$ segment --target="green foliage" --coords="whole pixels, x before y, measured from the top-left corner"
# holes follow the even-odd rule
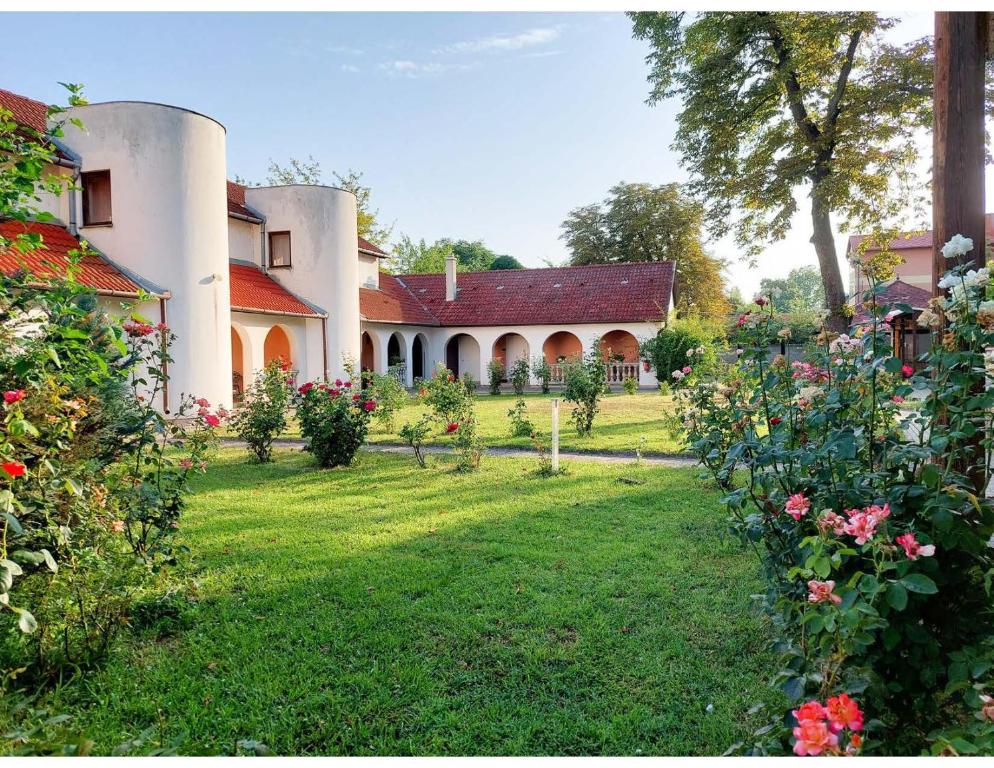
[[[524,265],[514,257],[509,255],[499,255],[494,258],[489,267],[492,270],[523,269]]]
[[[374,416],[381,427],[389,431],[394,430],[394,420],[396,415],[410,399],[406,389],[397,372],[392,371],[386,374],[370,373],[370,396],[376,403]]]
[[[488,363],[487,368],[489,380],[489,391],[491,395],[499,395],[501,392],[501,385],[506,373],[505,367],[502,361],[496,358],[492,358]]]
[[[307,441],[306,449],[312,453],[321,467],[326,468],[349,465],[365,441],[370,417],[378,405],[358,382],[338,380],[333,383],[321,382],[307,382],[298,389],[297,412],[302,437]]]
[[[527,359],[519,358],[512,366],[508,373],[508,377],[512,385],[513,392],[517,395],[522,395],[530,380],[530,367]]]
[[[231,420],[232,427],[238,436],[245,441],[261,463],[266,463],[271,459],[272,443],[286,428],[289,408],[292,396],[289,375],[289,364],[281,360],[274,360],[265,366],[248,389],[243,404],[235,412]]]
[[[552,372],[551,367],[543,355],[535,357],[532,363],[531,369],[533,373],[539,380],[541,386],[541,390],[544,395],[550,393],[550,387]]]
[[[416,422],[408,423],[403,426],[400,431],[400,436],[407,444],[411,446],[417,462],[420,467],[426,468],[426,461],[423,449],[424,444],[430,433],[434,418],[431,414],[425,414]]]
[[[567,361],[564,365],[565,385],[563,395],[565,400],[573,404],[572,415],[578,436],[590,435],[595,416],[599,409],[599,402],[605,388],[607,365],[603,358],[599,342],[597,340],[583,359]]]
[[[700,12],[684,22],[682,13],[632,12],[634,37],[650,42],[651,103],[675,96],[682,100],[675,145],[691,175],[689,193],[705,204],[705,218],[714,236],[733,233],[740,248],[754,259],[766,243],[783,239],[790,229],[803,187],[814,225],[813,240],[819,260],[828,305],[841,329],[845,295],[833,237],[831,215],[837,215],[854,232],[897,218],[915,198],[916,131],[931,124],[932,54],[930,37],[897,46],[886,39],[895,22],[871,12]]]
[[[802,315],[813,315],[825,308],[825,296],[820,274],[817,268],[812,266],[803,266],[791,270],[785,278],[762,278],[760,285],[759,295],[769,298],[778,313],[790,313]]]
[[[724,296],[724,282],[721,274],[722,262],[706,254],[702,246],[702,209],[698,204],[685,197],[676,183],[654,186],[647,184],[630,184],[622,182],[612,187],[603,205],[589,205],[573,210],[562,224],[562,237],[571,253],[571,264],[578,265],[625,262],[647,262],[672,261],[677,269],[673,300],[679,313],[698,313],[708,317],[719,317],[728,313],[729,306]]]
[[[512,437],[526,437],[531,435],[534,431],[534,427],[528,418],[528,410],[524,399],[519,398],[516,402],[514,407],[508,410],[507,414],[511,424],[510,433]]]
[[[989,591],[994,575],[994,502],[984,493],[992,477],[987,457],[994,439],[984,424],[994,399],[984,382],[994,364],[994,292],[985,271],[967,273],[965,266],[953,268],[939,284],[951,292],[921,314],[920,324],[937,331],[922,362],[928,375],[918,375],[894,356],[887,313],[911,308],[879,305],[882,282],[875,282],[863,300],[871,319],[865,332],[855,337],[821,333],[818,348],[804,360],[768,359],[768,345],[777,338],[775,311],[769,303],[742,317],[744,353],[738,365],[681,392],[681,417],[689,445],[726,492],[732,527],[759,554],[767,584],[763,601],[780,633],[781,663],[773,681],[794,703],[846,693],[858,700],[867,717],[866,751],[879,754],[986,753],[994,742],[994,707],[988,707],[994,682],[994,622]],[[780,713],[757,736],[752,752],[785,751],[793,734]],[[903,400],[923,396],[920,409],[902,409]]]
[[[687,366],[702,368],[700,372],[713,371],[717,364],[718,355],[717,348],[722,341],[723,333],[720,325],[697,318],[675,320],[658,332],[656,336],[643,342],[640,346],[640,354],[642,358],[649,360],[660,384],[671,381],[675,372],[682,372]],[[693,369],[685,374],[693,373]]]
[[[629,375],[623,382],[623,388],[627,395],[637,395],[639,387],[639,382],[638,378]]]

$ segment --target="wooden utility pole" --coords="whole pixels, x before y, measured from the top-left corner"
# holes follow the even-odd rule
[[[984,166],[985,156],[984,111],[985,62],[988,42],[988,14],[984,12],[935,12],[934,114],[933,135],[933,295],[942,293],[935,284],[950,266],[942,255],[941,248],[955,233],[973,239],[974,250],[963,258],[979,267],[985,264],[985,231]]]

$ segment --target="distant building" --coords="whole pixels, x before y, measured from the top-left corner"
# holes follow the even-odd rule
[[[245,187],[226,179],[226,129],[218,121],[186,109],[145,102],[108,102],[69,109],[86,130],[67,124],[51,171],[75,180],[79,189],[57,197],[43,193],[43,206],[59,223],[0,221],[0,232],[9,239],[26,230],[42,234],[46,248],[33,253],[0,252],[0,269],[9,273],[25,266],[38,274],[58,268],[83,239],[95,253],[85,258],[80,279],[95,290],[105,310],[121,314],[123,303],[148,294],[136,310],[154,322],[165,321],[178,336],[170,369],[172,398],[188,392],[228,405],[268,361],[283,357],[301,379],[342,376],[343,359],[351,358],[368,371],[395,370],[407,385],[432,374],[436,362],[484,381],[489,361],[545,358],[560,376],[560,362],[584,353],[599,339],[611,358],[611,381],[634,377],[647,387],[657,380],[639,361],[638,342],[655,334],[672,309],[673,264],[669,262],[457,274],[452,260],[445,275],[392,276],[379,269],[386,252],[357,236],[356,197],[341,189],[316,185]],[[0,105],[21,124],[46,132],[46,105],[0,89]]]

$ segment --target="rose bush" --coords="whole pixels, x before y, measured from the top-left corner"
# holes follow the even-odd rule
[[[345,380],[337,379],[331,383],[320,381],[308,382],[299,387],[297,395],[297,414],[302,436],[308,442],[305,449],[313,454],[322,468],[329,468],[350,464],[365,441],[368,431],[369,421],[377,406],[376,402],[355,379]]]
[[[868,264],[873,285],[862,302],[866,322],[853,336],[820,333],[818,350],[804,359],[767,358],[779,325],[765,300],[739,319],[743,352],[739,362],[703,380],[683,379],[677,394],[688,444],[723,488],[733,529],[757,551],[768,586],[762,599],[776,626],[782,665],[774,680],[792,703],[815,699],[762,729],[748,751],[833,754],[860,749],[877,754],[970,753],[989,750],[994,742],[994,709],[989,698],[994,657],[990,587],[994,574],[994,506],[986,496],[992,443],[987,421],[994,399],[984,380],[994,365],[994,305],[987,271],[954,266],[939,284],[951,293],[934,301],[918,321],[934,333],[921,375],[893,355],[889,322],[911,307],[881,305],[877,300],[888,274]],[[854,709],[845,739],[820,709],[822,702]],[[948,246],[950,256],[963,256],[966,244],[955,241]],[[922,400],[919,410],[903,410],[902,404],[913,397]]]
[[[288,412],[292,398],[292,381],[289,362],[281,359],[269,362],[248,388],[242,403],[231,418],[231,425],[238,436],[245,441],[261,464],[271,461],[273,440],[286,429]]]

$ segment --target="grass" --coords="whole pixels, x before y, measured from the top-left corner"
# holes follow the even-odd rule
[[[696,480],[696,471],[574,462],[565,476],[538,477],[533,459],[487,458],[478,474],[453,474],[447,457],[432,457],[429,470],[418,470],[410,457],[364,453],[353,468],[316,471],[305,454],[277,451],[275,464],[251,464],[244,452],[229,449],[199,482],[179,538],[193,551],[197,602],[188,609],[188,627],[171,635],[139,634],[128,639],[103,669],[62,689],[52,701],[105,752],[153,724],[185,754],[233,753],[239,739],[259,740],[279,754],[719,754],[758,725],[745,711],[765,693],[770,660],[764,621],[748,607],[757,588],[756,564],[737,542],[726,538],[716,494]]]
[[[563,451],[590,452],[634,452],[645,437],[642,452],[681,453],[684,449],[679,439],[673,437],[664,421],[665,414],[673,409],[672,398],[653,392],[634,395],[610,394],[602,399],[591,436],[579,437],[572,423],[570,405],[560,398],[560,446]],[[533,447],[528,437],[512,437],[507,413],[514,405],[517,398],[513,393],[494,396],[480,394],[476,401],[478,428],[484,444],[489,447]],[[368,440],[372,443],[400,443],[399,429],[406,423],[415,421],[429,409],[414,398],[394,417],[394,430],[387,430],[375,419],[371,422]],[[528,408],[528,418],[547,440],[551,430],[551,395],[528,393],[523,396]],[[450,440],[444,435],[434,434],[428,444],[445,444]],[[283,436],[300,437],[295,423]]]

